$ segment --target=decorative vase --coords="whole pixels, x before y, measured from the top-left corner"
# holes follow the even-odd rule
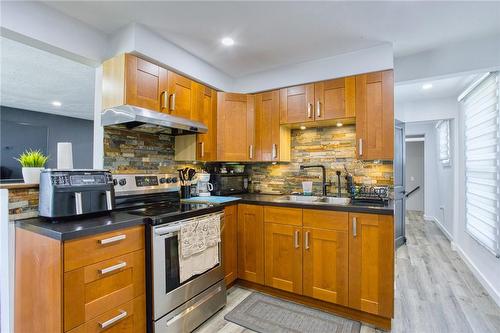
[[[45,169],[42,167],[22,167],[22,171],[24,182],[24,183],[29,184],[39,184],[40,180],[40,176],[41,170]]]

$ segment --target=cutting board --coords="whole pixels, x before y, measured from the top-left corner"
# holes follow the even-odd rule
[[[202,203],[213,203],[220,204],[238,200],[240,200],[241,199],[237,197],[219,196],[210,196],[206,197],[193,197],[188,199],[184,199],[182,200],[183,202]]]

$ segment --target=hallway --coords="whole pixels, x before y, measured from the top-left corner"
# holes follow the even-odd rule
[[[489,296],[470,271],[457,253],[451,250],[449,241],[433,222],[425,221],[420,213],[410,211],[407,215],[407,245],[399,248],[396,255],[396,272],[395,315],[392,332],[411,333],[447,333],[469,332],[480,333],[491,333],[500,332],[500,309]],[[229,290],[227,306],[198,329],[196,333],[211,333],[215,332],[226,333],[247,332],[251,331],[225,320],[223,316],[249,295],[251,291],[238,287],[234,287]],[[383,332],[367,326],[362,326],[361,333]]]

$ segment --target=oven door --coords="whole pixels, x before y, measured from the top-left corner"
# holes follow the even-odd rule
[[[153,290],[153,313],[155,321],[159,319],[216,283],[223,279],[223,273],[221,255],[221,246],[219,242],[219,264],[201,274],[194,276],[188,280],[180,284],[179,271],[179,261],[178,234],[182,224],[190,220],[184,220],[163,226],[157,226],[153,228],[152,237]],[[221,228],[223,226],[221,218]]]

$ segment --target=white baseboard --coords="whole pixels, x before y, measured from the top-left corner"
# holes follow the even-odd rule
[[[424,219],[428,221],[433,221],[443,233],[449,241],[453,243],[453,238],[451,234],[442,224],[436,217],[424,215]]]
[[[496,304],[500,307],[500,291],[495,289],[479,270],[470,259],[459,245],[452,241],[452,249],[456,251],[474,275],[492,298]]]

